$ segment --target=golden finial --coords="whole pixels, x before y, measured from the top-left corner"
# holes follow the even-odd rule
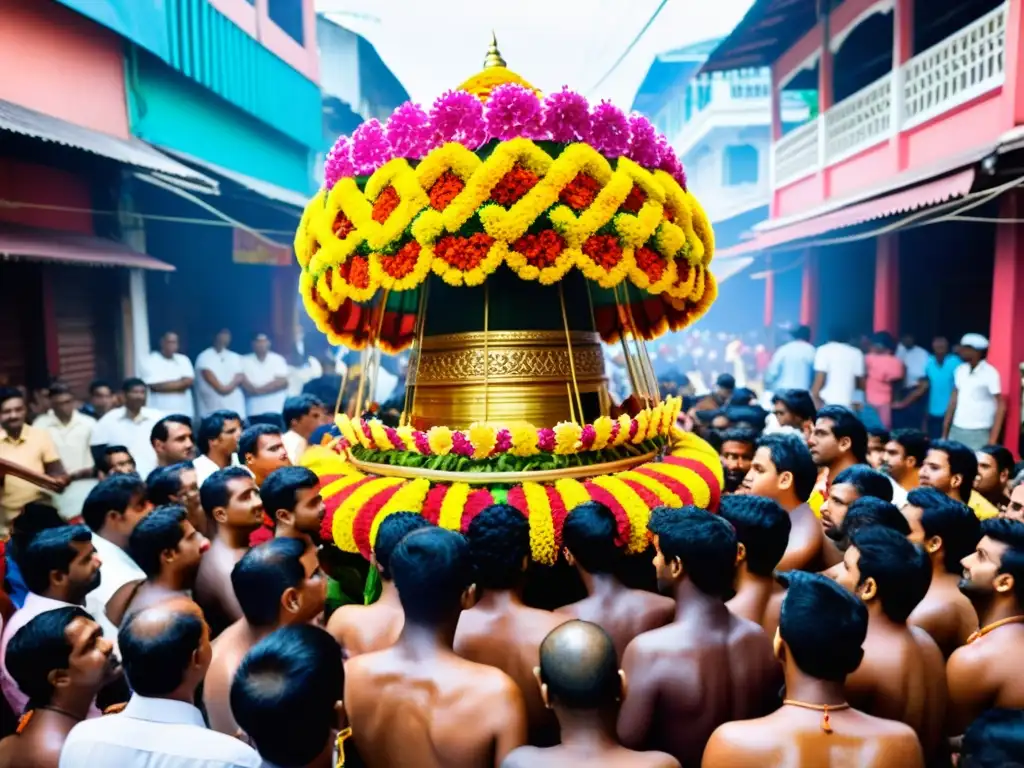
[[[492,29],[492,37],[484,63],[484,69],[499,67],[506,67],[507,63],[502,57],[497,45],[496,36]]]

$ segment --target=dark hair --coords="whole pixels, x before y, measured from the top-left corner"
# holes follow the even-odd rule
[[[849,438],[851,442],[851,452],[857,463],[866,463],[868,436],[867,431],[864,425],[852,410],[846,407],[837,405],[826,405],[817,414],[817,420],[826,419],[832,422],[832,432],[837,440]]]
[[[921,524],[926,539],[937,536],[942,539],[944,567],[947,572],[954,574],[962,573],[961,560],[974,552],[981,537],[981,524],[974,512],[967,505],[957,502],[932,487],[921,487],[911,491],[907,498],[908,504],[922,509]]]
[[[1014,709],[993,708],[982,712],[965,730],[962,741],[961,750],[960,768],[1021,768],[1024,764],[1024,710]]]
[[[165,697],[181,685],[184,679],[185,673],[202,641],[204,622],[200,616],[187,611],[176,611],[168,615],[168,620],[159,632],[153,632],[149,626],[137,632],[137,625],[153,612],[167,612],[164,606],[155,606],[127,615],[118,634],[118,643],[125,675],[132,691],[138,695],[157,698]]]
[[[0,387],[0,406],[3,406],[8,400],[17,398],[25,402],[26,398],[25,394],[19,389],[14,387]]]
[[[140,387],[147,388],[146,383],[141,378],[133,377],[129,377],[124,380],[122,386],[122,392],[127,393],[131,390]]]
[[[239,458],[244,462],[247,455],[255,455],[258,448],[259,438],[266,435],[275,435],[280,436],[283,432],[275,425],[265,424],[253,424],[242,432],[239,440],[238,451]],[[251,417],[249,422],[253,423]]]
[[[746,407],[750,405],[752,401],[757,399],[757,393],[746,387],[737,387],[730,398],[728,405],[733,406]]]
[[[596,624],[579,620],[572,620],[554,628],[540,644],[540,676],[552,700],[570,709],[585,710],[598,710],[613,706],[620,695],[621,687],[616,649],[611,638],[605,630]]]
[[[104,448],[102,453],[105,465],[104,470],[108,472],[112,469],[111,459],[114,454],[121,453],[126,454],[134,460],[128,448],[122,445],[116,445],[107,444]]]
[[[855,531],[861,528],[876,526],[884,527],[894,531],[903,536],[907,536],[911,533],[909,523],[897,507],[891,503],[872,496],[863,496],[850,504],[846,515],[840,525],[840,532],[843,537],[848,537]]]
[[[293,511],[298,500],[298,491],[305,489],[312,489],[318,487],[319,479],[315,473],[306,467],[294,466],[286,466],[275,470],[267,476],[260,488],[260,494],[263,501],[265,511],[276,524],[276,514],[278,510],[284,510]]]
[[[856,464],[845,469],[838,473],[831,484],[848,484],[854,487],[860,497],[872,497],[887,502],[892,502],[894,487],[889,477],[867,465],[861,464]]]
[[[735,376],[726,373],[718,376],[715,383],[716,387],[729,390],[734,390],[736,386]]]
[[[870,340],[873,345],[880,346],[891,352],[896,352],[897,344],[892,334],[886,331],[880,331],[872,334]]]
[[[804,421],[814,420],[817,414],[817,410],[812,397],[807,390],[799,389],[785,389],[773,393],[772,404],[780,403],[790,412]]]
[[[805,325],[801,325],[791,330],[790,334],[794,339],[809,342],[811,337],[811,330],[809,326]]]
[[[205,480],[200,489],[200,497],[201,505],[208,516],[212,518],[214,510],[219,507],[226,507],[230,499],[229,483],[233,480],[245,478],[252,479],[251,473],[245,467],[230,466],[214,472]]]
[[[282,627],[254,645],[244,657],[235,674],[230,691],[230,708],[239,726],[250,736],[263,760],[282,766],[305,766],[323,751],[336,725],[335,704],[343,699],[344,673],[341,648],[331,635],[319,628],[307,625]]]
[[[136,473],[112,475],[100,481],[87,495],[82,508],[82,517],[92,531],[99,533],[105,525],[109,513],[114,512],[121,515],[125,513],[133,498],[143,495],[146,491],[146,485]]]
[[[898,443],[902,447],[907,458],[912,458],[916,460],[916,466],[920,467],[925,458],[931,442],[926,433],[917,429],[900,429],[892,431],[889,439]]]
[[[169,430],[168,425],[172,423],[188,427],[191,432],[192,426],[192,421],[188,416],[181,414],[171,414],[160,419],[153,427],[150,434],[150,442],[165,441],[169,439]]]
[[[228,421],[238,421],[241,425],[243,421],[238,413],[228,410],[217,410],[202,418],[199,424],[196,440],[199,451],[204,455],[208,453],[210,441],[218,439]]]
[[[373,545],[373,555],[381,570],[381,579],[389,581],[394,578],[390,568],[390,561],[394,550],[404,537],[417,530],[432,527],[431,523],[420,514],[411,512],[398,512],[387,516],[383,519],[378,527],[376,539]]]
[[[761,437],[757,444],[757,448],[765,448],[769,451],[772,462],[778,473],[789,472],[793,475],[793,488],[798,500],[805,503],[810,496],[817,481],[817,469],[807,446],[801,438],[793,434],[772,434]]]
[[[282,414],[285,425],[290,428],[292,421],[299,419],[309,414],[312,409],[316,407],[325,407],[323,402],[318,398],[309,394],[302,394],[297,396],[288,397],[285,401]]]
[[[1002,554],[999,574],[1006,573],[1013,576],[1015,594],[1019,602],[1024,603],[1024,523],[1006,518],[992,518],[981,522],[981,530],[982,536],[986,536],[1007,545],[1007,549]]]
[[[562,534],[564,547],[569,551],[583,570],[589,573],[613,573],[625,554],[627,545],[620,537],[617,520],[609,508],[598,502],[590,501],[582,503],[570,510],[564,520]]]
[[[42,595],[49,589],[51,571],[68,574],[72,563],[78,554],[72,545],[92,542],[92,533],[86,525],[67,525],[40,530],[28,539],[19,540],[14,559],[20,570],[25,584],[31,592]]]
[[[96,379],[89,384],[88,391],[90,396],[94,395],[96,391],[102,388],[106,388],[113,392],[114,388],[112,384],[108,381],[103,379]]]
[[[481,588],[494,590],[511,589],[519,585],[523,578],[523,561],[530,556],[530,533],[528,520],[518,509],[506,504],[496,504],[482,510],[470,523],[466,534],[477,582]]]
[[[392,551],[390,566],[407,622],[432,625],[454,618],[461,609],[461,600],[464,592],[474,581],[473,563],[468,542],[463,535],[434,526],[407,534]]]
[[[891,621],[904,624],[913,610],[921,601],[929,589],[932,575],[931,566],[923,550],[908,540],[905,535],[883,526],[860,527],[850,533],[851,545],[859,551],[858,571],[860,576],[858,586],[863,585],[868,578],[873,578],[877,586],[877,594],[884,613]]]
[[[891,434],[889,430],[881,426],[873,425],[867,428],[869,438],[878,438],[883,444],[887,443],[890,439]]]
[[[797,571],[777,575],[778,582],[788,589],[781,604],[779,632],[797,668],[811,677],[832,682],[842,682],[859,667],[863,657],[862,646],[867,635],[868,611],[863,602],[831,579],[820,574]]]
[[[732,526],[722,518],[696,506],[686,506],[678,509],[671,509],[661,515],[657,521],[658,545],[667,563],[677,558],[681,561],[684,573],[698,589],[709,595],[725,598],[731,591],[733,586],[737,553],[737,535]]]
[[[279,614],[281,597],[288,588],[299,588],[306,577],[305,567],[301,559],[305,551],[305,544],[302,540],[282,537],[273,539],[249,550],[232,569],[230,578],[234,592],[246,621],[254,627],[267,627],[276,624]]]
[[[930,450],[935,450],[943,452],[947,455],[947,459],[951,476],[958,474],[962,476],[962,481],[958,489],[961,500],[966,504],[969,500],[977,473],[977,460],[975,452],[961,442],[949,440],[933,440],[930,445]]]
[[[167,551],[176,549],[184,537],[183,523],[187,520],[185,507],[178,505],[164,505],[153,510],[138,522],[129,536],[128,553],[148,577],[155,577],[160,573],[162,562],[162,554]]]
[[[10,638],[6,653],[6,664],[12,678],[28,699],[28,710],[49,704],[54,691],[48,675],[54,670],[68,669],[72,647],[66,635],[68,626],[78,617],[93,621],[92,617],[78,605],[50,609],[33,617]]]
[[[754,449],[758,440],[758,435],[753,430],[744,428],[732,428],[722,432],[721,436],[723,445],[727,442],[736,442],[749,445]]]
[[[189,460],[168,466],[155,468],[146,478],[146,499],[156,506],[166,505],[176,503],[172,498],[181,492],[181,474],[185,471],[194,469],[193,463]]]
[[[1015,464],[1012,452],[1002,445],[989,444],[982,447],[979,451],[992,456],[996,461],[998,473],[1007,472],[1012,473]]]
[[[49,386],[49,394],[51,398],[55,395],[71,395],[72,393],[70,388],[66,385],[60,382],[55,382]]]
[[[747,566],[750,572],[762,576],[771,576],[786,551],[791,530],[791,520],[785,510],[775,501],[759,496],[731,494],[722,497],[719,509],[720,516],[735,528],[737,540],[745,546]]]

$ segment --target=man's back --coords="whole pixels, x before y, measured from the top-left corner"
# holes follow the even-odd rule
[[[419,658],[399,646],[359,656],[346,664],[345,702],[356,745],[368,768],[488,768],[499,765],[508,753],[526,741],[526,714],[522,696],[513,680],[499,670],[462,659],[449,652],[439,652],[426,658]]]
[[[846,768],[851,765],[860,768],[919,768],[924,765],[921,749],[914,731],[906,725],[872,716],[854,709],[829,711],[831,734],[822,730],[822,712],[788,706],[766,717],[748,721],[728,723],[717,730],[708,744],[703,761],[704,768]]]
[[[916,733],[928,758],[934,756],[942,745],[947,699],[944,659],[936,644],[926,632],[916,627],[903,627],[883,633],[869,631],[864,644],[864,659],[857,671],[847,679],[846,690],[850,704],[876,716],[908,724]]]
[[[558,726],[553,712],[544,706],[533,670],[539,665],[539,647],[549,632],[566,621],[569,617],[509,602],[495,610],[480,605],[461,614],[454,644],[454,651],[464,659],[497,668],[510,676],[522,692],[527,709],[529,724],[529,743],[540,746],[558,744]]]
[[[977,615],[969,599],[961,593],[954,582],[950,588],[945,588],[936,577],[927,595],[914,610],[907,622],[926,631],[936,643],[946,659],[958,648],[964,644],[971,633],[977,629],[978,623]]]
[[[401,633],[404,623],[404,614],[400,605],[394,605],[378,602],[367,606],[351,604],[339,607],[331,616],[327,625],[327,631],[332,634],[341,646],[346,659],[367,653],[386,649],[394,645]]]
[[[814,371],[825,374],[825,383],[820,392],[820,397],[826,404],[850,407],[852,403],[857,379],[865,375],[864,353],[852,345],[839,342],[830,342],[818,348],[814,363]]]
[[[233,624],[222,633],[212,645],[213,654],[210,666],[204,679],[203,690],[203,702],[210,728],[219,732],[234,736],[238,728],[230,707],[230,689],[235,674],[245,655],[251,647],[251,634],[244,620]]]
[[[1007,624],[978,638],[973,642],[958,649],[950,658],[947,666],[951,733],[958,734],[985,710],[994,708],[1007,709],[1024,709],[1024,685],[1020,649],[1024,643],[1024,624]]]
[[[556,614],[593,623],[601,627],[611,636],[620,662],[630,641],[642,633],[664,626],[671,621],[675,613],[675,604],[670,598],[641,590],[630,589],[624,586],[618,591],[604,595],[592,595],[584,599],[558,609]]]
[[[725,722],[753,718],[769,712],[778,701],[781,671],[772,651],[771,642],[758,625],[725,612],[724,620],[701,622],[699,628],[693,624],[674,623],[639,636],[628,646],[623,662],[630,688],[619,717],[618,734],[628,747],[662,750],[674,756],[684,767],[699,766],[704,747],[715,728]]]
[[[588,768],[679,768],[679,762],[670,755],[662,752],[640,752],[627,749],[618,745],[613,745],[600,749],[575,746],[558,745],[550,748],[525,747],[518,750],[501,764],[502,768],[561,768],[584,765]]]

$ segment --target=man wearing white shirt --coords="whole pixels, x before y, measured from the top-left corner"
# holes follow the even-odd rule
[[[813,378],[816,350],[810,342],[811,330],[806,326],[800,326],[792,331],[792,340],[778,348],[772,357],[765,375],[765,386],[773,391],[793,389],[800,390],[810,390]]]
[[[812,386],[811,393],[819,407],[826,405],[838,405],[851,408],[855,400],[855,393],[864,386],[865,368],[865,361],[863,352],[851,343],[839,340],[850,338],[847,334],[833,333],[833,340],[817,349],[814,362],[815,378]]]
[[[241,414],[245,414],[245,395],[242,389],[243,374],[242,357],[228,348],[231,342],[231,332],[223,328],[215,337],[213,346],[200,353],[195,362],[195,369],[198,376],[196,384],[200,419],[218,410],[228,410]]]
[[[128,540],[137,523],[148,514],[153,505],[146,501],[146,487],[141,478],[133,474],[114,474],[100,482],[88,496],[82,509],[82,517],[93,533],[92,542],[101,561],[99,585],[86,596],[85,607],[103,629],[105,638],[116,644],[117,629],[106,615],[107,604],[116,592],[125,584],[145,578],[145,574],[127,552]]]
[[[261,760],[257,753],[239,739],[206,729],[201,712],[193,705],[197,688],[204,678],[212,657],[209,629],[198,606],[187,598],[176,598],[131,614],[126,620],[119,634],[122,664],[133,695],[121,713],[79,723],[68,735],[60,756],[59,768],[97,768],[110,766],[139,768],[260,768]]]
[[[270,350],[271,343],[266,334],[257,334],[252,343],[253,352],[243,358],[243,380],[242,385],[246,393],[246,414],[250,417],[270,413],[281,415],[287,394],[288,382],[288,367],[284,357]]]
[[[904,334],[896,351],[896,357],[905,365],[905,373],[904,386],[908,388],[914,388],[922,379],[926,378],[926,369],[929,356],[929,352],[921,346],[917,345],[914,336],[910,334]]]
[[[92,446],[122,445],[126,447],[135,461],[138,473],[144,478],[156,467],[158,462],[156,453],[150,439],[153,428],[164,415],[161,411],[146,406],[147,398],[147,385],[139,378],[130,378],[125,381],[123,387],[125,405],[111,410],[100,419],[93,431],[91,442]]]
[[[925,416],[925,403],[917,392],[922,382],[927,383],[927,368],[930,355],[928,351],[917,344],[913,335],[904,333],[896,351],[896,357],[904,364],[905,376],[901,387],[897,389],[893,404],[893,426],[900,428],[920,428]]]
[[[74,399],[69,389],[60,383],[50,386],[50,399],[51,409],[33,422],[33,427],[45,429],[50,435],[71,482],[64,491],[53,499],[63,520],[69,520],[79,515],[85,498],[96,484],[94,477],[94,462],[90,443],[96,420],[76,410]]]
[[[197,435],[197,444],[200,454],[193,461],[198,484],[201,488],[206,479],[219,470],[234,465],[239,465],[237,454],[239,439],[242,432],[242,420],[238,413],[226,410],[221,410],[208,415],[201,420]]]
[[[151,390],[150,405],[154,408],[169,413],[181,413],[194,418],[195,412],[192,391],[195,373],[192,364],[186,356],[178,352],[179,342],[177,334],[168,331],[161,338],[159,351],[151,352],[144,362],[142,368],[143,373],[142,377]]]
[[[998,444],[1006,409],[999,372],[984,359],[989,346],[988,339],[981,334],[967,333],[960,341],[962,363],[957,369],[954,376],[954,389],[945,418],[944,437],[959,442],[976,451],[988,444]]]

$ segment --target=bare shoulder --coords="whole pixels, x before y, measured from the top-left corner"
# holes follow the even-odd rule
[[[501,764],[501,768],[532,768],[536,766],[545,764],[544,754],[545,750],[530,746],[523,746],[514,750],[508,754]]]
[[[875,733],[885,742],[885,753],[888,760],[887,764],[898,765],[902,768],[913,768],[924,764],[922,748],[917,734],[909,725],[896,721],[869,716]]]
[[[349,604],[338,607],[331,615],[326,626],[327,631],[340,641],[347,630],[357,623],[360,616],[365,610],[365,606],[353,604]]]
[[[653,751],[641,753],[649,761],[645,764],[645,768],[681,768],[680,762],[673,756],[663,752],[657,752]]]
[[[762,646],[769,649],[771,642],[763,628],[760,624],[742,617],[730,614],[730,628],[729,637],[732,642],[750,647]]]
[[[702,763],[702,768],[753,768],[763,766],[769,757],[768,753],[778,751],[774,746],[766,751],[766,745],[777,744],[779,735],[778,728],[771,725],[771,716],[765,718],[725,723],[714,731],[705,748]]]
[[[931,635],[923,628],[913,625],[908,625],[913,637],[925,660],[931,663],[944,664],[942,653],[937,643]]]
[[[555,609],[553,613],[560,616],[564,616],[568,620],[579,618],[582,600]],[[517,750],[511,754],[513,754],[521,750]],[[507,762],[503,764],[504,766]]]

